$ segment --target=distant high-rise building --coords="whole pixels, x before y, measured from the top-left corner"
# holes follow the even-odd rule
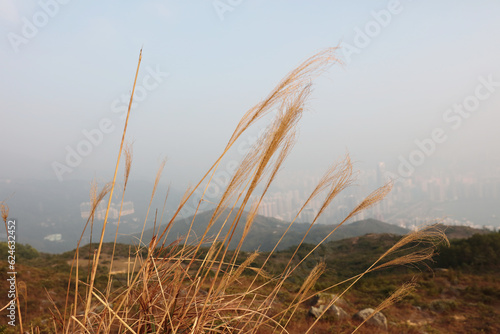
[[[376,178],[377,186],[380,186],[386,183],[385,175],[386,173],[386,167],[384,162],[379,162],[377,168]]]

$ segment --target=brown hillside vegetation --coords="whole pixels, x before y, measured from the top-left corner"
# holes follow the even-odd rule
[[[440,254],[434,261],[428,263],[434,270],[399,267],[372,273],[366,276],[335,304],[351,316],[359,310],[379,304],[403,281],[410,281],[418,274],[414,291],[382,312],[388,320],[388,332],[369,326],[360,332],[406,333],[498,333],[500,325],[496,320],[500,315],[500,282],[498,265],[481,270],[481,265],[470,263],[465,267],[446,265]],[[332,282],[339,282],[370,266],[373,260],[401,238],[397,236],[374,234],[327,243],[315,251],[284,284],[283,288],[273,303],[271,311],[278,313],[294,298],[313,267],[323,259],[326,269],[311,290],[323,297],[323,302],[335,294],[342,293],[342,285],[326,293],[320,292]],[[67,260],[74,256],[74,252],[57,255],[36,253],[31,249],[24,251],[24,245],[18,245],[22,255],[19,259],[19,280],[26,283],[28,294],[20,296],[24,323],[42,328],[44,332],[53,332],[50,312],[53,307],[50,297],[59,308],[64,306],[66,280],[70,270]],[[326,314],[315,326],[315,333],[350,333],[358,323],[350,318],[339,320],[332,314]],[[472,238],[452,241],[452,248],[442,248],[459,254],[475,244],[480,244],[471,249],[475,252],[486,252],[493,243],[491,236],[500,242],[500,234],[490,234],[477,242]],[[301,303],[287,330],[291,333],[300,333],[314,321],[314,317],[307,315],[315,298]],[[287,262],[294,248],[271,255],[266,268],[269,274],[279,273]],[[247,269],[231,287],[229,291],[243,293],[253,278],[253,269]],[[130,246],[117,244],[115,262],[128,262]],[[127,285],[127,275],[117,274],[113,276],[113,289],[121,289]],[[262,253],[251,263],[250,268],[260,265],[267,257],[268,253]],[[296,262],[314,246],[305,244],[297,253]],[[101,288],[106,287],[107,275],[98,275],[96,285]],[[104,259],[112,254],[113,244],[103,244]],[[88,274],[87,263],[81,263],[81,279],[85,280]],[[208,248],[202,248],[195,258],[202,260],[207,254]],[[6,292],[7,284],[2,270],[0,289]],[[107,273],[107,268],[104,260],[98,272]],[[249,253],[242,253],[237,263],[242,263]],[[4,305],[7,301],[6,296],[0,296],[0,302]],[[200,291],[204,293],[209,286],[204,286]],[[5,269],[5,262],[1,262],[1,270]],[[491,262],[494,266],[497,260],[491,258]],[[499,254],[500,246],[494,246]],[[446,257],[451,254],[442,254]]]
[[[449,240],[456,239],[462,239],[470,237],[475,234],[486,234],[490,233],[490,231],[485,229],[482,230],[466,226],[446,226],[441,224],[437,224],[436,229],[442,230],[446,235]]]

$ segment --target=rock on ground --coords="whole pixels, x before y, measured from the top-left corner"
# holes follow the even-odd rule
[[[325,313],[323,317],[327,316],[332,317],[337,321],[342,320],[348,318],[348,314],[340,307],[338,307],[334,305],[332,305]],[[320,305],[316,306],[312,306],[309,310],[309,315],[314,317],[317,318],[324,312],[327,306],[328,305]]]
[[[386,316],[380,312],[378,312],[372,316],[366,323],[375,326],[382,328],[386,330],[388,328]],[[375,310],[371,308],[367,308],[360,311],[353,316],[353,319],[361,321],[363,321],[369,317]]]

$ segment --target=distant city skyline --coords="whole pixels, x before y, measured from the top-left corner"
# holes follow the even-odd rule
[[[429,212],[427,216],[415,215],[423,202],[427,202],[425,210],[431,210],[433,206],[438,207],[444,203],[451,203],[469,200],[483,200],[500,202],[500,175],[477,175],[453,173],[448,174],[441,172],[441,176],[437,175],[425,177],[421,176],[405,179],[395,180],[393,189],[384,200],[373,208],[365,210],[350,221],[368,218],[374,218],[403,227],[413,229],[425,223],[432,223],[443,220],[450,225],[463,225],[472,227],[493,229],[500,227],[500,208],[490,215],[488,222],[478,219],[473,220],[458,216],[456,210]],[[337,223],[344,217],[370,192],[390,179],[385,173],[385,162],[380,162],[377,169],[361,171],[361,175],[357,183],[359,187],[350,189],[339,195],[338,199],[325,211],[319,222],[333,224]],[[259,214],[288,221],[293,219],[315,185],[319,180],[311,177],[304,187],[297,188],[292,181],[287,191],[287,184],[280,184],[281,191],[271,191],[264,199],[259,210]],[[310,222],[319,209],[322,200],[316,198],[298,218],[302,222]],[[468,210],[475,211],[471,205]],[[413,212],[406,207],[413,207]],[[296,180],[291,176],[288,180]]]

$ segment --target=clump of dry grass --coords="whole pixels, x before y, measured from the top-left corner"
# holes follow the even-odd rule
[[[0,203],[0,211],[2,218],[2,219],[4,222],[7,235],[8,235],[8,230],[7,221],[9,214],[9,209],[8,205],[6,205],[3,201],[1,202]]]
[[[107,219],[106,215],[99,244],[92,257],[90,276],[85,283],[78,280],[78,265],[76,265],[76,276],[70,276],[70,282],[74,280],[74,297],[70,306],[70,283],[64,313],[55,312],[55,332],[63,333],[256,333],[264,329],[287,333],[287,328],[300,304],[313,296],[312,288],[325,269],[324,264],[318,264],[310,273],[291,303],[278,312],[272,307],[285,282],[295,271],[302,261],[293,265],[293,255],[280,275],[270,276],[265,269],[269,259],[296,219],[313,199],[324,196],[323,203],[297,248],[295,254],[314,224],[336,196],[353,183],[355,177],[349,157],[329,168],[303,205],[298,210],[295,218],[261,266],[252,267],[258,252],[244,255],[240,252],[244,240],[251,228],[259,206],[294,145],[296,137],[296,128],[304,110],[304,105],[310,93],[310,81],[337,61],[334,48],[329,48],[309,58],[284,78],[265,99],[245,113],[220,156],[196,185],[188,189],[177,210],[164,229],[156,232],[151,240],[144,244],[141,236],[139,244],[129,259],[133,266],[127,274],[127,284],[121,289],[111,289],[113,278],[110,265],[106,290],[100,291],[95,284]],[[276,109],[276,113],[268,128],[241,162],[225,189],[203,234],[194,240],[186,238],[165,246],[166,237],[181,211],[195,191],[206,181],[201,202],[222,160],[243,133],[255,122]],[[389,266],[409,264],[432,258],[434,243],[445,237],[430,231],[420,231],[404,238],[363,273],[351,279],[344,293],[368,272]],[[391,184],[387,184],[369,195],[345,217],[339,226],[363,210],[382,200],[391,189]],[[415,241],[431,243],[427,251],[418,251],[387,262],[382,261],[390,254]],[[108,211],[116,180],[120,159],[119,154],[113,181],[98,194],[94,192],[89,223],[98,204],[109,194]],[[131,148],[127,145],[125,153],[124,193],[128,180],[132,158]],[[228,247],[234,237],[236,228],[243,223],[243,236],[238,242],[235,250],[229,252]],[[413,286],[405,286],[380,306],[380,310],[401,296]],[[150,202],[154,198],[164,163],[159,168]],[[249,282],[247,288],[236,291],[233,287],[241,281]],[[130,107],[118,152],[122,153]],[[212,229],[216,220],[222,217],[224,224],[218,231]],[[317,245],[315,249],[337,230],[338,225]],[[245,221],[243,218],[244,210],[250,211]],[[346,282],[332,284],[329,289]],[[79,261],[77,248],[75,262]],[[243,276],[244,271],[254,274]],[[194,223],[193,217],[188,236]],[[201,253],[203,246],[207,252]],[[142,252],[148,253],[144,258]]]

